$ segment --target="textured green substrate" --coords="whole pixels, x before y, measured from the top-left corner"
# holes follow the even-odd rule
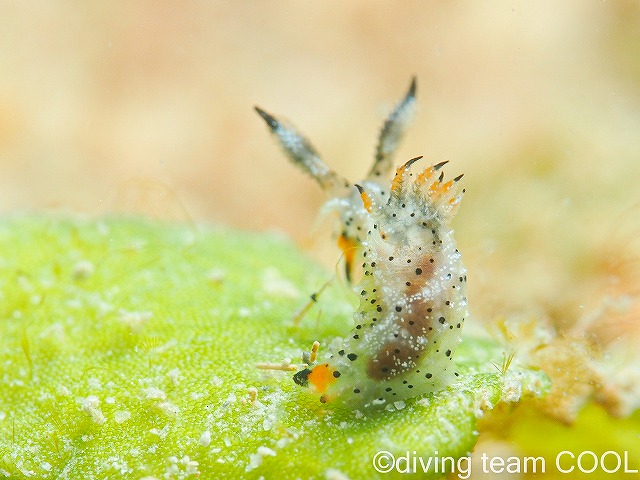
[[[411,450],[424,457],[467,455],[476,441],[476,415],[501,400],[516,401],[523,395],[541,395],[548,386],[543,374],[511,368],[505,376],[494,367],[502,361],[502,350],[486,341],[466,339],[457,356],[463,379],[446,391],[394,406],[393,411],[358,412],[332,405],[326,406],[292,382],[289,373],[260,371],[253,366],[260,361],[278,362],[287,357],[296,362],[315,339],[325,343],[350,329],[353,306],[344,288],[337,285],[321,298],[320,307],[311,311],[298,329],[291,326],[292,315],[329,276],[278,235],[252,235],[224,230],[153,224],[141,220],[105,219],[99,221],[22,217],[0,221],[0,476],[51,478],[260,478],[378,478],[371,459],[378,449],[403,454]],[[252,402],[252,388],[257,389],[257,398]]]

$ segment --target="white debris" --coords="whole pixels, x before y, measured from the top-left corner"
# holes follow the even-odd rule
[[[167,373],[167,375],[170,379],[173,385],[178,385],[180,381],[183,377],[181,376],[180,371],[178,368],[174,368]]]
[[[165,392],[162,390],[156,387],[151,387],[147,388],[143,391],[144,395],[147,400],[166,400],[167,397]]]
[[[218,268],[214,268],[207,273],[207,277],[208,281],[214,284],[214,285],[221,284],[224,280],[226,276],[226,272],[224,269]]]
[[[90,415],[92,419],[95,423],[100,424],[105,423],[106,419],[99,406],[100,405],[100,401],[97,396],[91,395],[82,400],[82,407],[84,411]]]
[[[94,265],[90,261],[86,260],[79,261],[73,266],[72,273],[74,279],[79,280],[85,279],[89,277],[93,274],[95,269]]]
[[[265,431],[269,431],[275,425],[277,421],[277,416],[272,413],[268,413],[263,420],[263,430]]]
[[[131,416],[131,413],[128,411],[119,410],[121,411],[116,411],[114,414],[114,420],[119,424],[123,423],[128,420]]]
[[[209,430],[205,430],[200,437],[199,442],[203,447],[206,447],[210,445],[211,441],[211,433]]]
[[[474,401],[473,408],[474,415],[478,418],[482,417],[486,411],[491,411],[494,407],[493,401],[492,403],[489,396],[491,396],[489,390],[484,390],[481,395],[477,396]]]
[[[165,470],[164,478],[184,478],[188,476],[199,476],[200,474],[199,469],[198,471],[199,462],[191,460],[190,457],[185,455],[182,459],[178,460],[178,458],[174,456],[169,457],[168,460],[170,464]]]
[[[401,410],[405,408],[406,404],[404,401],[397,401],[393,403],[394,407],[398,410]]]
[[[504,377],[503,380],[501,396],[501,401],[508,403],[513,402],[518,402],[522,396],[522,375],[517,372],[513,372],[509,371]]]
[[[331,468],[330,468],[325,471],[325,479],[328,480],[349,480],[349,477],[345,474],[339,470]]]
[[[223,385],[223,380],[219,377],[215,375],[213,375],[210,380],[210,384],[215,387],[219,387]]]
[[[58,386],[57,393],[58,395],[62,396],[66,396],[70,395],[70,392],[68,388],[64,386]]]
[[[87,382],[89,387],[95,389],[100,389],[102,388],[100,380],[94,377],[92,377],[87,380]]]
[[[250,459],[249,463],[245,468],[245,473],[253,470],[261,465],[265,456],[275,456],[277,452],[265,446],[259,446],[256,454],[250,454]]]
[[[165,415],[172,417],[176,416],[180,411],[179,407],[172,403],[167,401],[163,402],[161,402],[157,404],[157,408],[161,410]]]
[[[156,435],[161,439],[165,439],[170,429],[170,425],[168,424],[160,430],[156,428],[151,429],[149,432],[152,434]]]
[[[123,323],[130,327],[134,331],[139,331],[142,327],[148,320],[152,318],[153,314],[150,312],[130,312],[122,310],[119,313],[119,320]]]

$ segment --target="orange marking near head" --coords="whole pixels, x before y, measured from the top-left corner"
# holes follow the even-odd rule
[[[368,194],[365,191],[361,190],[360,195],[362,199],[364,207],[369,213],[372,211],[372,201]]]
[[[433,183],[429,188],[429,194],[432,199],[437,199],[445,195],[451,188],[453,184],[451,180],[443,184],[439,181]]]
[[[314,367],[311,371],[308,376],[308,380],[314,387],[318,392],[322,394],[326,392],[327,388],[335,382],[336,378],[333,374],[334,370],[327,364],[321,364]]]
[[[425,184],[435,171],[433,167],[431,166],[432,167],[427,167],[422,173],[417,176],[416,183],[417,183],[421,185]]]
[[[342,251],[344,255],[346,264],[347,276],[350,280],[351,271],[353,264],[358,245],[354,240],[349,238],[344,235],[340,235],[338,238],[338,246]]]
[[[403,174],[405,170],[405,166],[404,165],[397,168],[396,171],[395,175],[392,181],[391,188],[392,191],[396,192],[400,189],[403,182]]]
[[[405,177],[406,172],[408,171],[412,164],[422,158],[422,155],[417,157],[413,158],[397,168],[394,178],[391,185],[391,192],[397,192],[402,189],[402,184],[404,183]]]

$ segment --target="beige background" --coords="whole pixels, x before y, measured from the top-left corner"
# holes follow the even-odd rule
[[[470,272],[471,295],[477,314],[489,318],[510,308],[520,311],[525,305],[561,324],[572,321],[585,309],[595,310],[607,291],[638,293],[637,259],[640,198],[640,3],[633,1],[497,1],[405,2],[363,1],[165,2],[130,0],[103,2],[2,2],[0,14],[0,210],[88,213],[134,212],[162,219],[221,223],[249,230],[281,229],[329,266],[336,258],[327,226],[313,227],[323,197],[316,185],[287,162],[252,109],[254,104],[293,120],[313,141],[328,163],[352,180],[358,180],[370,164],[376,136],[384,116],[406,90],[410,77],[417,74],[419,112],[397,160],[423,154],[430,163],[450,159],[449,176],[464,172],[468,194],[454,226]]]

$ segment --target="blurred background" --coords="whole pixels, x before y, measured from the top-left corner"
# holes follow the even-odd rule
[[[489,317],[509,306],[546,302],[549,315],[568,306],[579,309],[589,283],[583,280],[632,264],[640,217],[640,4],[634,1],[442,2],[320,2],[164,2],[127,0],[107,2],[3,3],[0,16],[0,211],[70,212],[94,215],[116,212],[141,214],[164,220],[217,223],[249,230],[281,230],[330,267],[337,259],[329,224],[316,222],[324,197],[317,184],[290,165],[253,109],[255,104],[293,121],[312,141],[327,163],[355,182],[368,170],[379,129],[386,114],[403,95],[413,74],[418,78],[418,113],[396,161],[424,154],[428,163],[451,160],[449,176],[464,172],[467,195],[455,224],[459,242],[473,276],[472,294],[483,297],[477,308]]]
[[[620,413],[640,403],[637,341],[640,337],[640,260],[640,3],[634,0],[586,1],[417,2],[361,1],[172,2],[129,0],[104,2],[3,2],[0,10],[0,211],[4,214],[26,211],[99,215],[114,213],[140,214],[161,220],[221,224],[252,231],[279,230],[331,269],[339,254],[331,239],[331,223],[316,221],[324,197],[317,185],[288,162],[253,109],[254,104],[291,120],[310,138],[327,163],[352,181],[360,180],[371,164],[377,135],[385,116],[404,94],[413,75],[418,79],[418,113],[396,161],[424,154],[427,164],[449,160],[448,177],[464,172],[467,194],[453,226],[469,272],[470,303],[475,317],[486,322],[509,318],[525,323],[533,319],[535,328],[514,335],[505,326],[501,334],[524,343],[542,327],[593,343],[608,355],[599,369],[602,378],[625,371],[608,411]],[[568,422],[575,410],[570,407],[557,416]]]
[[[427,164],[450,159],[449,176],[464,172],[467,195],[454,226],[473,278],[472,294],[482,298],[477,310],[488,318],[507,307],[546,303],[545,312],[579,307],[596,287],[583,280],[631,265],[637,250],[640,210],[640,3],[630,0],[601,1],[409,2],[241,2],[166,2],[129,0],[105,2],[3,3],[0,12],[0,212],[26,211],[70,212],[94,215],[116,212],[141,214],[164,220],[216,223],[249,230],[281,230],[331,268],[337,257],[329,223],[317,222],[317,211],[325,198],[315,183],[289,164],[253,108],[254,104],[289,119],[310,138],[327,163],[353,181],[360,180],[369,167],[381,122],[405,91],[413,74],[418,78],[418,113],[396,161],[425,154]]]

